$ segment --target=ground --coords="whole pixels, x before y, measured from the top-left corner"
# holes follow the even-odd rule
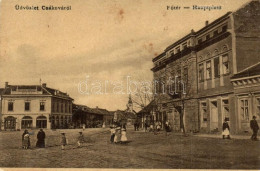
[[[76,140],[79,130],[65,130],[69,143],[65,150],[61,150],[59,143],[61,130],[52,131],[46,130],[47,139],[46,140],[47,148],[43,149],[35,148],[37,130],[31,131],[31,139],[32,149],[26,150],[21,148],[21,131],[10,132],[4,131],[0,132],[0,148],[1,152],[0,159],[0,167],[29,167],[52,168],[143,168],[166,168],[177,169],[177,168],[190,169],[260,169],[260,141],[252,141],[248,139],[241,139],[223,140],[219,138],[200,137],[191,135],[187,137],[174,133],[168,136],[163,132],[157,135],[150,133],[146,133],[142,131],[135,132],[131,128],[127,130],[127,138],[131,141],[127,144],[109,144],[110,134],[109,129],[97,128],[93,129],[86,129],[83,133],[87,141],[82,148],[76,148]]]

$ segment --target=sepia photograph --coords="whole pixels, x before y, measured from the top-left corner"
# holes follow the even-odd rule
[[[19,169],[99,169],[201,169],[206,170],[211,169],[260,170],[260,143],[259,139],[260,109],[260,0],[86,0],[0,0],[0,170]]]

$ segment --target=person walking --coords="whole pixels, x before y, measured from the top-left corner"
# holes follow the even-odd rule
[[[37,140],[36,147],[43,148],[45,148],[45,136],[46,136],[44,131],[42,130],[44,129],[40,129],[37,135]]]
[[[228,119],[226,118],[225,117],[222,129],[223,130],[222,135],[223,139],[228,138],[226,139],[231,139],[230,136],[230,128],[228,122],[227,123]]]
[[[79,132],[79,135],[77,143],[77,148],[80,148],[82,143],[84,142],[84,137],[82,132]]]
[[[253,116],[253,118],[250,122],[250,127],[253,131],[253,133],[251,137],[251,140],[257,141],[257,135],[259,128],[258,124],[256,120],[256,116]]]
[[[121,132],[121,143],[123,143],[127,142],[126,131],[126,127],[125,123],[122,127]]]
[[[61,133],[61,149],[64,150],[66,145],[67,145],[67,139],[65,135],[65,133]]]

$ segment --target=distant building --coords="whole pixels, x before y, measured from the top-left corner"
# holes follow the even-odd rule
[[[21,129],[44,128],[54,128],[56,129],[67,128],[71,122],[72,116],[72,103],[73,99],[69,95],[58,90],[47,87],[45,83],[41,85],[10,85],[6,81],[4,90],[2,91],[1,106],[2,104],[1,114],[1,130],[16,130]]]
[[[259,53],[260,49],[260,39],[259,35],[260,31],[259,27],[260,23],[259,17],[260,13],[260,4],[259,0],[253,0],[234,12],[229,12],[221,17],[210,23],[206,20],[205,26],[198,31],[191,30],[190,34],[185,36],[166,48],[163,52],[153,59],[154,66],[152,70],[154,74],[154,80],[160,83],[156,87],[156,97],[158,112],[153,114],[155,119],[163,123],[167,120],[172,120],[172,126],[175,131],[180,131],[184,123],[186,131],[217,132],[221,131],[222,124],[225,117],[229,120],[232,133],[238,133],[249,128],[247,116],[251,116],[257,103],[258,95],[254,93],[254,101],[249,95],[248,99],[238,102],[237,95],[239,85],[236,80],[237,74],[260,61]],[[177,76],[178,81],[182,81],[183,85],[176,87],[179,93],[169,94],[169,88],[171,84],[166,81]],[[184,87],[186,95],[180,94],[179,90]],[[181,112],[183,112],[183,120],[181,117]],[[243,96],[239,95],[239,98]]]
[[[112,123],[113,117],[113,112],[107,111],[109,110],[98,108],[100,107],[93,108],[83,105],[73,104],[73,116],[72,118],[74,127],[79,128],[79,127],[83,127],[84,124],[86,128],[94,128],[103,126],[103,124],[108,125],[109,125]]]
[[[135,110],[133,108],[133,102],[130,94],[129,97],[128,102],[126,106],[127,106],[127,109],[125,110],[118,110],[114,112],[114,114],[113,121],[118,122],[120,122],[122,124],[133,125],[135,121],[135,120],[137,117]]]

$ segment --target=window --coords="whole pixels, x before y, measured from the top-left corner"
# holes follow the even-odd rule
[[[67,102],[65,102],[65,113],[68,113]]]
[[[25,111],[29,111],[30,109],[30,102],[25,102]]]
[[[206,79],[211,79],[211,61],[207,61],[206,64]]]
[[[199,75],[198,73],[199,77],[199,81],[203,81],[204,79],[204,70],[203,63],[201,64],[199,64]]]
[[[222,101],[223,110],[223,114],[224,118],[227,118],[229,122],[229,116],[230,118],[229,113],[229,103],[228,99]]]
[[[62,114],[64,110],[63,109],[63,103],[61,103],[61,112]]]
[[[55,103],[53,101],[52,106],[52,112],[55,112]]]
[[[71,113],[71,105],[69,103],[68,107],[69,105],[69,113]]]
[[[198,44],[201,44],[202,43],[202,39],[201,37],[198,41]]]
[[[180,51],[180,47],[177,47],[176,49],[176,53],[179,53]]]
[[[210,39],[210,35],[209,34],[206,36],[206,40],[209,40]]]
[[[240,102],[240,113],[242,120],[250,121],[249,120],[249,109],[248,105],[249,107],[248,103],[248,99],[241,99]]]
[[[174,50],[172,50],[168,53],[171,55],[169,56],[174,55]]]
[[[59,102],[57,102],[56,105],[56,112],[59,112]]]
[[[201,105],[201,112],[202,120],[203,122],[207,122],[207,109],[206,102],[202,102]]]
[[[218,34],[218,30],[216,30],[213,32],[213,36],[217,36]]]
[[[40,102],[40,111],[44,111],[45,109],[45,102]]]
[[[183,70],[183,82],[186,83],[187,83],[188,79],[188,68],[186,66]]]
[[[227,55],[223,55],[222,62],[223,70],[223,74],[228,74],[229,72],[229,66],[228,55],[226,54]]]
[[[13,111],[13,102],[8,102],[8,111]]]
[[[226,25],[222,27],[222,32],[226,32],[227,30],[227,25]]]
[[[256,106],[257,110],[256,108],[256,113],[258,120],[260,117],[260,97],[259,97],[255,100],[257,101]]]
[[[219,61],[219,57],[215,58],[214,59],[214,77],[216,78],[220,76],[220,68]]]
[[[182,44],[183,48],[183,50],[187,49],[187,43],[183,43],[185,44]]]

